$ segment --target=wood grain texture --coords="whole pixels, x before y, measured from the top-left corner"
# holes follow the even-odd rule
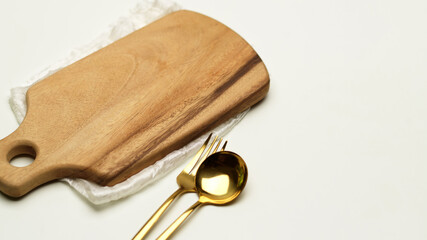
[[[17,130],[0,142],[0,190],[5,194],[16,197],[21,196],[43,183],[65,177],[83,178],[100,184],[109,186],[119,183],[221,123],[264,98],[269,88],[269,76],[263,63],[252,47],[234,32],[219,22],[200,14],[188,11],[180,11],[171,14],[123,38],[54,74],[31,87],[27,94],[28,112],[23,122]],[[27,167],[20,168],[9,165],[10,158],[23,153],[35,155],[35,161]]]

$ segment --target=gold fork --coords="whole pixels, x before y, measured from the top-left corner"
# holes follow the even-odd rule
[[[171,204],[176,198],[185,193],[192,192],[196,192],[195,183],[195,175],[199,167],[204,160],[209,156],[212,149],[215,145],[215,147],[212,152],[213,153],[217,152],[222,141],[222,137],[217,143],[218,136],[216,136],[205,153],[206,154],[202,154],[207,146],[212,135],[212,132],[197,153],[190,162],[184,169],[177,177],[177,183],[179,187],[159,208],[151,217],[139,231],[132,240],[140,240],[144,238],[165,211]],[[220,151],[224,151],[227,143],[226,140]]]

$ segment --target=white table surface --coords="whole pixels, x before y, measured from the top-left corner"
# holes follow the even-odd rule
[[[359,239],[427,239],[427,2],[422,0],[390,1],[371,0],[353,1],[328,0],[240,1],[217,0],[213,1],[182,0],[178,2],[185,8],[200,12],[222,21],[244,37],[256,49],[268,68],[271,78],[271,87],[267,98],[253,109],[243,121],[228,135],[230,149],[245,157],[249,170],[247,187],[236,203],[225,207],[206,206],[200,209],[175,235],[175,239],[322,239],[328,240]],[[22,1],[0,1],[0,139],[17,129],[18,125],[8,105],[9,89],[23,84],[42,69],[67,55],[69,51],[89,42],[136,3],[130,0],[114,1],[99,0],[83,1],[20,0]],[[131,197],[102,206],[94,206],[64,183],[56,182],[42,186],[24,197],[16,200],[0,194],[0,239],[8,240],[23,239],[130,239],[166,197],[176,189],[175,177],[181,169],[177,170]],[[181,212],[196,200],[195,194],[181,198],[150,237],[155,237]]]

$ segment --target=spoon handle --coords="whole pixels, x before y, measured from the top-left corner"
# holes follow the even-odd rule
[[[139,231],[134,237],[133,240],[139,240],[143,239],[146,235],[152,228],[157,221],[158,221],[161,216],[171,204],[174,200],[182,194],[188,192],[182,188],[180,188],[174,192],[159,208],[151,217]]]
[[[198,201],[198,202],[195,203],[189,208],[172,223],[157,239],[158,240],[167,240],[174,232],[187,218],[190,214],[200,206],[202,206],[202,203]]]

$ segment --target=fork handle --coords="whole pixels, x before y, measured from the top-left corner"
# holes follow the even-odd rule
[[[145,224],[134,237],[133,240],[139,240],[143,239],[146,235],[152,228],[157,221],[158,221],[161,216],[174,200],[182,194],[187,192],[189,191],[182,189],[184,188],[179,188],[162,204],[159,208],[150,218]]]
[[[195,203],[189,208],[180,216],[156,239],[159,240],[167,240],[174,232],[188,217],[191,213],[203,204],[199,201],[198,201]]]

